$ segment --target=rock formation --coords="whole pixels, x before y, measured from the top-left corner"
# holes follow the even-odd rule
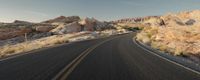
[[[92,18],[91,19],[89,18],[85,18],[78,23],[80,24],[84,27],[83,28],[82,30],[87,31],[94,31],[94,27],[96,26],[96,19]]]
[[[61,24],[56,28],[50,31],[53,32],[55,34],[63,34],[76,32],[80,32],[81,30],[81,25],[77,22],[72,22],[74,23],[65,24]]]
[[[32,29],[28,28],[15,29],[11,28],[7,28],[5,29],[0,29],[0,35],[1,33],[0,38],[0,40],[10,39],[11,38],[19,36],[24,36],[25,33],[31,33],[32,31]]]
[[[44,35],[51,33],[56,34],[62,34],[73,33],[83,31],[90,31],[101,30],[109,28],[109,23],[105,22],[102,22],[97,20],[93,18],[88,18],[80,19],[80,17],[78,16],[71,16],[67,17],[63,16],[61,16],[54,19],[52,19],[39,23],[33,23],[25,21],[16,20],[12,23],[2,23],[0,26],[0,40],[3,40],[17,37],[24,36],[25,33],[28,33],[28,36],[32,35],[33,36],[38,36],[37,34],[39,34],[39,36],[43,33],[44,33]]]
[[[80,17],[78,16],[71,16],[67,17],[63,16],[61,16],[54,19],[52,19],[42,22],[43,23],[70,23],[75,22],[80,20]]]

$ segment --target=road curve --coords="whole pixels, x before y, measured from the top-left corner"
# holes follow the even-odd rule
[[[73,71],[67,78],[67,80],[200,80],[200,75],[184,68],[176,65],[163,59],[156,56],[138,47],[132,40],[133,35],[129,34],[130,35],[124,35],[115,39],[109,41],[99,46],[92,51],[90,53]]]
[[[60,71],[72,62],[75,58],[88,49],[87,54],[72,70],[66,77],[66,80],[200,80],[200,75],[181,67],[169,62],[154,55],[138,47],[132,40],[133,34],[129,34],[125,35],[115,36],[112,37],[94,40],[84,41],[70,44],[52,48],[35,52],[33,53],[6,60],[0,61],[0,80],[50,80],[56,76]],[[94,48],[90,49],[92,46],[100,44]]]
[[[98,43],[113,37],[108,37],[110,38],[103,38],[94,40],[90,40],[72,43],[71,44],[67,44],[56,47],[54,47],[47,49],[39,50],[31,52],[28,54],[12,58],[4,59],[0,60],[0,80],[50,80],[56,76],[59,72],[61,70],[73,60],[83,52],[90,47]],[[117,36],[112,36],[115,37]]]

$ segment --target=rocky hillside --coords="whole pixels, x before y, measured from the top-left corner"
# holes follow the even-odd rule
[[[144,28],[141,32],[137,34],[137,40],[138,40],[151,46],[154,48],[158,49],[165,52],[168,52],[174,55],[196,56],[200,56],[200,15],[200,10],[194,10],[194,11],[175,13],[168,14],[161,16],[158,18],[152,21],[153,24],[157,24],[158,23],[163,24],[161,25],[152,25],[148,27],[144,27]],[[159,22],[161,19],[161,23]]]
[[[25,21],[21,21],[17,20],[12,23],[1,23],[0,26],[0,58],[3,57],[9,56],[11,55],[29,51],[42,48],[54,46],[60,44],[77,41],[84,40],[99,38],[114,35],[125,33],[129,32],[127,31],[122,29],[116,30],[113,24],[109,22],[101,21],[96,20],[98,19],[90,18],[81,18],[77,16],[71,16],[67,17],[63,16],[61,16],[54,19],[47,20],[39,23],[34,23]]]
[[[146,17],[131,18],[127,18],[114,21],[111,22],[117,26],[117,27],[121,27],[127,29],[133,29],[131,28],[135,29],[133,28],[143,29],[145,27],[156,26],[160,26],[165,25],[164,21],[162,20],[160,16],[148,16]]]
[[[110,29],[114,27],[107,22],[102,22],[97,20],[93,18],[82,18],[82,19],[78,16],[68,16],[70,17],[61,16],[56,18],[44,21],[39,23],[35,23],[24,21],[17,20],[12,23],[0,23],[0,47],[1,45],[10,44],[15,44],[20,42],[24,42],[26,39],[31,40],[40,39],[38,38],[46,37],[54,35],[59,35],[71,33],[75,33],[83,31],[94,31],[99,30]]]
[[[158,16],[149,16],[145,17],[141,17],[131,18],[126,18],[114,21],[111,22],[118,23],[136,23],[143,22],[150,19],[155,18],[161,18]]]

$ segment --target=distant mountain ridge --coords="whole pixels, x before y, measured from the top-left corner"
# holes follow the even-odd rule
[[[80,17],[78,16],[69,16],[67,17],[63,16],[59,16],[59,17],[52,19],[41,22],[42,23],[71,23],[75,21],[79,21],[80,19]]]
[[[30,33],[33,31],[44,32],[52,32],[56,34],[61,34],[71,32],[90,31],[106,29],[110,27],[116,26],[120,26],[118,24],[122,25],[123,27],[124,25],[127,26],[135,27],[142,26],[166,26],[181,25],[192,25],[200,21],[200,10],[193,10],[195,11],[182,12],[175,14],[168,14],[161,16],[151,16],[132,18],[127,18],[109,22],[101,21],[96,20],[98,19],[90,18],[82,18],[82,19],[78,16],[67,16],[69,17],[64,16],[60,16],[53,19],[46,20],[39,23],[36,23],[25,21],[16,20],[12,23],[0,23],[0,29],[8,28],[12,28],[13,29],[18,28],[27,28],[31,30]],[[6,38],[1,38],[4,39],[8,39]],[[7,35],[6,33],[5,36]],[[52,30],[53,28],[53,32]]]

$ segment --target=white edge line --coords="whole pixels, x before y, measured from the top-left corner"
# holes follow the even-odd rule
[[[184,66],[179,63],[173,61],[167,58],[161,56],[143,47],[136,42],[135,38],[133,38],[133,42],[138,46],[143,49],[153,54],[154,55],[158,56],[160,58],[172,63],[179,66],[184,68],[195,73],[200,75],[200,72],[199,72],[188,67]]]

